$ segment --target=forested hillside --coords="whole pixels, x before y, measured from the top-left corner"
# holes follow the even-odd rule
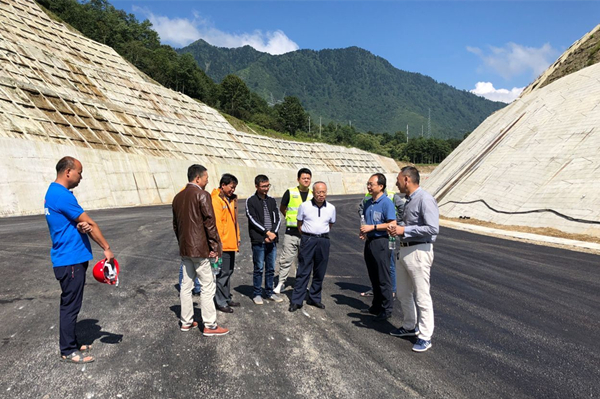
[[[442,138],[461,138],[476,127],[488,116],[506,104],[487,100],[465,91],[459,90],[421,74],[398,70],[384,59],[358,47],[322,51],[301,50],[275,56],[259,52],[248,46],[236,49],[218,48],[210,45],[201,39],[184,48],[177,51],[181,54],[192,54],[202,69],[211,77],[218,81],[228,74],[234,73],[242,78],[249,88],[273,104],[287,96],[297,96],[314,119],[322,118],[323,122],[336,121],[351,124],[361,131],[393,132],[403,130],[409,125],[409,130],[420,134],[423,127],[426,136],[428,132],[428,121],[431,114],[431,136]]]
[[[170,46],[161,44],[159,36],[153,29],[149,21],[138,21],[134,15],[117,9],[106,0],[36,0],[53,18],[66,23],[91,39],[111,47],[150,78],[166,87],[186,94],[221,111],[240,130],[295,140],[314,141],[355,147],[401,160],[422,163],[440,163],[461,141],[465,132],[461,131],[458,139],[422,138],[411,134],[411,139],[407,139],[404,125],[392,130],[383,130],[367,127],[361,132],[357,127],[354,116],[348,119],[324,118],[320,127],[313,116],[311,124],[310,116],[299,98],[283,92],[276,103],[269,105],[265,99],[254,91],[236,74],[227,74],[231,66],[241,70],[240,76],[252,75],[260,82],[276,82],[283,79],[288,73],[285,65],[287,58],[278,60],[278,76],[271,77],[268,66],[273,58],[267,54],[258,52],[248,46],[227,51],[207,45],[205,49],[209,55],[200,67],[190,53],[180,54]],[[365,105],[357,97],[350,100],[350,105],[342,98],[340,107],[355,106],[357,110],[365,110]],[[332,84],[320,90],[333,93],[342,90]],[[303,88],[303,84],[294,81],[293,74],[288,77],[291,87]],[[353,72],[339,72],[346,80],[352,81]],[[217,84],[204,70],[219,75]],[[302,64],[302,51],[292,57],[299,57],[294,62]],[[305,69],[299,65],[297,76],[306,74]],[[354,51],[374,57],[363,50],[354,47]],[[435,120],[435,112],[432,108],[432,128]],[[383,59],[375,57],[380,63],[389,66]],[[433,80],[414,73],[428,82]],[[385,91],[385,85],[379,83],[381,91]],[[242,68],[251,63],[255,68]],[[351,89],[356,91],[358,86],[350,85]],[[340,62],[334,57],[331,64]],[[360,90],[367,90],[369,86],[362,86]],[[315,69],[308,68],[307,72],[312,73]],[[326,100],[331,104],[339,100]],[[368,69],[364,69],[364,74],[369,75]],[[312,80],[318,80],[319,76],[313,76]],[[314,89],[306,87],[305,92]],[[254,89],[260,86],[255,82]]]

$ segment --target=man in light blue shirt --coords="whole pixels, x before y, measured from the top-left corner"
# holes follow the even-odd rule
[[[390,251],[388,241],[389,236],[387,230],[388,226],[396,226],[396,211],[393,202],[384,193],[387,184],[386,177],[379,172],[371,176],[367,184],[368,193],[372,196],[365,202],[363,214],[366,223],[360,227],[360,237],[365,240],[364,257],[373,292],[373,300],[371,306],[362,312],[375,315],[374,321],[384,321],[391,318],[393,307],[393,298],[390,271]]]
[[[45,215],[52,241],[51,257],[54,273],[61,286],[60,317],[60,349],[62,361],[74,363],[88,363],[94,361],[93,357],[85,353],[91,349],[91,345],[80,345],[77,340],[75,330],[78,314],[81,308],[85,281],[85,276],[89,262],[93,257],[90,242],[86,233],[103,248],[105,258],[109,260],[113,259],[114,255],[96,223],[91,219],[79,205],[71,190],[77,187],[82,178],[83,168],[79,161],[71,157],[63,157],[56,165],[57,176],[56,181],[50,184],[45,197]]]
[[[391,226],[388,230],[390,235],[401,237],[397,275],[398,296],[401,303],[404,319],[401,327],[391,332],[390,335],[402,337],[419,336],[413,347],[414,352],[424,352],[431,347],[431,338],[434,328],[434,318],[433,307],[430,292],[430,272],[434,257],[433,250],[433,245],[439,233],[439,211],[437,203],[433,197],[419,186],[420,178],[418,170],[411,166],[403,167],[398,175],[396,184],[400,191],[408,196],[404,209],[404,226]],[[419,311],[417,321],[417,306]]]

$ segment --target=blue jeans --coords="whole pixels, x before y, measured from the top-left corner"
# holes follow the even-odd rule
[[[392,284],[392,292],[396,294],[397,289],[396,284],[396,272],[395,255],[395,251],[391,251],[390,267]]]
[[[263,271],[264,269],[265,281],[265,294],[267,298],[273,296],[273,286],[275,266],[277,248],[274,243],[263,243],[261,244],[253,244],[252,247],[254,270],[253,277],[253,287],[254,285],[253,297],[260,296],[262,293],[262,287]]]
[[[193,293],[195,294],[199,294],[201,291],[201,287],[199,279],[196,277],[194,280],[194,284]],[[180,265],[179,280],[179,284],[180,288],[182,286],[183,274],[183,266],[184,268],[183,261]]]

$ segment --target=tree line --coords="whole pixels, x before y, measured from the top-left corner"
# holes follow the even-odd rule
[[[412,138],[407,141],[405,132],[376,134],[372,132],[362,133],[349,124],[343,125],[332,122],[317,128],[297,97],[287,96],[280,102],[271,106],[258,94],[250,90],[242,79],[232,74],[225,76],[220,83],[216,83],[199,67],[190,53],[179,54],[170,46],[161,44],[158,33],[152,29],[152,25],[147,19],[140,23],[134,15],[117,9],[106,0],[91,0],[80,2],[76,0],[37,0],[39,4],[92,40],[108,45],[137,68],[165,87],[181,92],[221,111],[244,121],[300,139],[354,147],[401,160],[416,163],[439,163],[461,142],[455,139],[444,140],[435,138]]]

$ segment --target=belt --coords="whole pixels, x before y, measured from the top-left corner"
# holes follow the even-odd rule
[[[386,238],[384,239],[389,239],[389,236],[385,235],[384,236],[380,236],[370,237],[367,236],[366,241],[369,242],[377,239],[381,239]]]
[[[423,244],[428,244],[432,242],[426,241],[424,242],[399,242],[400,247],[406,247]]]
[[[303,232],[300,234],[307,236],[319,238],[324,238],[329,239],[329,235],[328,233],[320,234],[316,234],[304,232]]]

